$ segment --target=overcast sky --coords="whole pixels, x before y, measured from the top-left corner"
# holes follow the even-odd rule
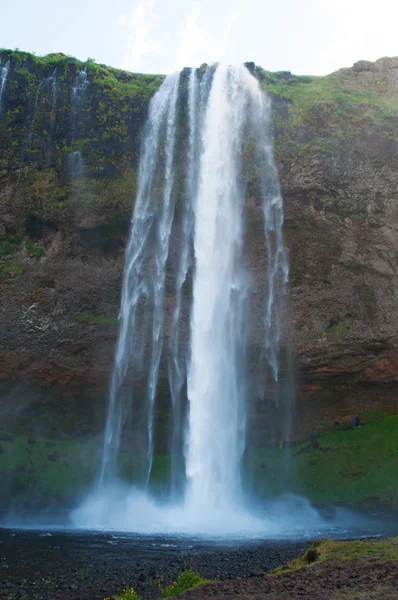
[[[0,46],[34,52],[39,55],[60,51],[83,60],[90,57],[102,63],[136,72],[167,73],[183,67],[214,61],[238,62],[253,61],[269,70],[289,70],[297,74],[327,74],[361,59],[374,60],[382,56],[398,56],[398,0],[237,0],[65,0],[61,2],[45,0],[19,0],[18,5],[8,1],[2,8]]]

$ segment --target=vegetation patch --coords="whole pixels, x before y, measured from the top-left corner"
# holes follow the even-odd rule
[[[21,275],[26,270],[26,266],[20,263],[7,263],[0,266],[0,271],[1,271],[7,275],[9,275],[13,277],[17,277]]]
[[[200,576],[194,568],[187,568],[178,576],[177,580],[165,587],[162,586],[162,583],[159,579],[158,584],[160,594],[160,598],[164,599],[179,595],[187,591],[210,582]],[[141,596],[132,587],[124,590],[120,593],[104,599],[105,600],[141,600]]]
[[[394,504],[398,502],[398,481],[396,475],[398,467],[398,415],[387,415],[379,410],[359,413],[361,427],[352,429],[351,423],[341,424],[338,431],[334,430],[318,432],[315,442],[310,438],[292,446],[289,465],[290,473],[287,482],[281,477],[286,467],[286,451],[272,446],[265,446],[255,450],[255,490],[261,497],[291,491],[301,495],[316,503],[333,503],[352,504],[376,501],[387,504]]]
[[[44,503],[53,500],[61,501],[81,489],[85,489],[94,478],[98,456],[95,448],[72,439],[49,439],[36,434],[12,435],[4,431],[0,431],[0,438],[3,451],[0,454],[0,470],[2,474],[2,486],[0,490],[0,503],[6,504],[11,497],[15,506],[24,506],[25,502],[29,503],[29,497],[34,496]]]
[[[340,336],[349,333],[351,333],[355,330],[349,324],[342,322],[331,322],[330,324],[325,327],[324,331],[329,334],[334,334],[338,336]]]
[[[80,322],[94,325],[100,328],[118,328],[118,319],[116,316],[102,315],[96,315],[92,313],[88,312],[83,312],[81,313],[74,313],[73,315],[76,320]]]
[[[171,583],[167,587],[163,588],[161,582],[157,582],[161,591],[161,598],[169,598],[183,593],[190,589],[198,587],[210,582],[202,577],[197,573],[197,571],[191,568],[187,568],[178,577],[176,581]]]
[[[277,568],[270,574],[265,576],[273,576],[290,571],[293,571],[320,563],[342,561],[347,562],[360,559],[368,561],[370,560],[382,562],[398,560],[398,536],[393,538],[346,541],[337,541],[324,539],[313,542],[308,550],[300,557],[293,560],[287,564]]]
[[[18,249],[18,247],[21,241],[20,237],[12,237],[6,238],[2,237],[4,238],[0,238],[0,259],[12,257]]]
[[[31,257],[40,257],[44,255],[44,250],[42,247],[35,243],[28,241],[26,243],[26,251],[28,256]]]
[[[120,594],[116,594],[111,598],[105,598],[105,600],[141,600],[141,596],[133,589],[135,588],[124,589]]]

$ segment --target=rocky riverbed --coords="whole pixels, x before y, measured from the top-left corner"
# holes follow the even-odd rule
[[[159,596],[158,580],[166,584],[177,577],[184,567],[193,565],[201,575],[212,580],[236,580],[252,577],[256,578],[302,554],[307,549],[309,542],[305,540],[283,541],[231,541],[221,540],[214,542],[197,539],[130,536],[126,534],[83,532],[28,531],[5,529],[0,531],[0,598],[10,600],[24,599],[45,600],[102,600],[129,586],[133,586],[145,600]]]

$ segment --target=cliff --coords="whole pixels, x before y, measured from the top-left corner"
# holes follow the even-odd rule
[[[285,86],[272,81],[267,88],[277,93],[275,126],[276,130],[276,149],[285,201],[285,235],[289,253],[291,272],[289,329],[303,383],[302,392],[310,397],[301,403],[303,414],[308,414],[307,406],[319,413],[315,427],[381,404],[396,411],[397,353],[397,267],[398,233],[397,229],[398,167],[398,58],[384,58],[372,63],[362,61],[323,78],[288,78]]]
[[[141,133],[151,97],[164,77],[133,74],[58,54],[40,58],[20,51],[0,51],[3,74],[0,110],[0,380],[1,413],[4,429],[24,434],[31,431],[51,437],[101,433],[103,426],[116,334],[124,255],[136,185]],[[285,346],[292,348],[297,386],[297,404],[293,435],[300,438],[315,427],[324,428],[336,420],[348,422],[357,411],[377,408],[396,413],[398,394],[398,278],[398,58],[384,58],[372,63],[363,61],[325,77],[296,77],[289,72],[271,73],[247,63],[272,98],[275,147],[285,205],[285,239],[289,254],[290,276]],[[260,204],[256,200],[255,174],[247,161],[247,217],[256,265],[262,270],[264,255]],[[162,377],[159,390],[167,396],[167,381]],[[167,287],[168,301],[172,304],[172,286]],[[256,418],[271,419],[260,410]]]

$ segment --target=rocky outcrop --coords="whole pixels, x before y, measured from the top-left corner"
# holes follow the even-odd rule
[[[334,405],[341,414],[345,402],[347,413],[380,403],[390,410],[397,410],[397,341],[398,189],[398,59],[381,59],[375,63],[356,63],[352,69],[343,69],[325,79],[323,85],[328,81],[327,97],[321,89],[308,105],[288,107],[293,118],[276,142],[285,202],[285,232],[291,267],[289,332],[304,387],[299,396],[302,400],[299,407],[306,403],[306,394],[311,393],[315,412],[319,398],[319,425],[325,424],[323,395],[328,398],[328,415],[332,416]],[[302,144],[284,156],[287,140]]]

